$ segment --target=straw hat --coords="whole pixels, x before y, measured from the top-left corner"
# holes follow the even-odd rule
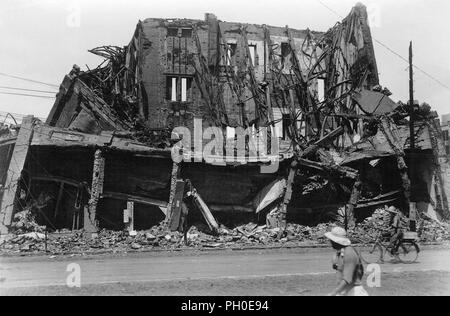
[[[393,206],[392,206],[388,208],[387,211],[394,214],[398,214],[400,212]]]
[[[336,243],[345,247],[349,246],[351,245],[351,241],[347,238],[347,235],[346,230],[340,227],[335,227],[329,232],[325,233],[325,237]]]

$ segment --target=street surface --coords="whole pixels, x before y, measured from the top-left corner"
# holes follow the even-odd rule
[[[329,249],[280,249],[274,250],[222,251],[195,253],[140,253],[86,257],[77,256],[60,258],[40,257],[26,257],[0,258],[0,295],[141,295],[324,295],[331,291],[335,285],[336,280],[331,268],[331,258],[334,252]],[[371,295],[425,295],[450,294],[450,249],[429,249],[421,252],[417,263],[408,265],[391,262],[381,265],[381,287],[368,289]],[[81,288],[69,288],[66,281],[73,270],[66,271],[73,262],[80,267]],[[371,273],[366,272],[366,277]]]

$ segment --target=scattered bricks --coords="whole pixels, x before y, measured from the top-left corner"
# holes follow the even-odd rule
[[[328,244],[328,240],[324,236],[336,223],[325,223],[310,227],[291,223],[287,224],[284,237],[278,237],[282,230],[278,228],[270,228],[265,225],[259,227],[255,222],[236,227],[232,229],[221,226],[220,230],[225,233],[218,236],[210,235],[208,228],[202,223],[192,225],[187,234],[188,240],[188,246],[184,245],[183,235],[178,232],[169,232],[161,226],[156,226],[146,231],[139,232],[134,236],[129,236],[127,232],[101,230],[96,240],[83,238],[82,232],[72,232],[64,230],[48,235],[48,251],[53,254],[84,253],[103,251],[124,252],[131,250],[135,251],[189,249],[214,249],[227,248],[288,246]],[[377,235],[381,229],[385,229],[389,224],[389,215],[383,208],[376,211],[362,223],[358,224],[354,230],[350,231],[349,235],[353,242],[372,241]],[[45,251],[45,241],[41,238],[35,238],[38,234],[22,234],[11,238],[0,245],[0,253],[36,253]],[[422,242],[436,242],[450,240],[450,224],[435,222],[423,216],[419,223],[419,234]]]
[[[131,246],[132,249],[137,250],[141,249],[142,247],[143,246],[137,243],[132,243]]]

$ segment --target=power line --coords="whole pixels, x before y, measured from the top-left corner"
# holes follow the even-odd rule
[[[10,114],[8,115],[14,115],[12,116],[23,118],[30,115],[31,114],[24,114],[11,112],[5,111],[1,111],[0,109],[0,115],[4,115],[3,116]],[[38,118],[42,118],[40,117],[34,116],[34,117]]]
[[[343,19],[345,18],[336,11],[330,7],[328,6],[320,0],[317,0],[320,4],[336,15],[341,18]]]
[[[2,76],[16,79],[26,81],[40,84],[45,85],[52,87],[60,88],[58,87],[60,86],[53,84],[47,83],[40,81],[35,80],[22,77],[8,74],[0,72],[0,76]]]
[[[10,95],[23,96],[39,98],[52,99],[56,98],[55,97],[45,96],[38,95],[26,94],[5,92],[0,92],[0,94]]]
[[[438,79],[421,68],[415,65],[413,65],[413,67],[443,87],[449,90],[450,90],[450,86],[449,86]],[[373,36],[374,41],[405,62],[409,64],[409,60],[389,47],[389,46],[383,43],[374,37]],[[344,17],[334,10],[321,1],[322,0],[317,0],[317,2],[339,17],[343,19]]]
[[[54,91],[38,90],[30,89],[20,88],[5,86],[0,86],[0,88],[4,89],[17,90],[22,91],[37,92],[44,93],[55,94],[58,93]]]

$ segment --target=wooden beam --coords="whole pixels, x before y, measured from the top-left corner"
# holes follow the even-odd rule
[[[358,171],[352,168],[339,166],[337,165],[329,165],[301,158],[299,159],[298,160],[299,164],[306,167],[327,173],[333,173],[340,176],[356,180],[358,176]]]
[[[212,214],[210,210],[199,194],[194,190],[193,195],[194,202],[198,208],[201,212],[211,231],[215,233],[219,233],[219,226],[217,222]]]
[[[320,139],[312,145],[305,149],[301,154],[301,158],[304,158],[316,152],[320,147],[328,142],[332,141],[336,138],[340,136],[344,133],[344,129],[341,125],[340,127],[334,130],[322,138]]]
[[[78,181],[62,177],[54,176],[38,175],[34,175],[30,178],[34,181],[44,181],[61,183],[72,186],[77,188],[84,185],[84,184]]]
[[[359,175],[354,183],[354,184],[351,196],[350,197],[349,201],[346,207],[345,218],[345,228],[346,230],[354,228],[355,224],[354,210],[357,207],[358,201],[361,195],[361,189],[362,183],[360,180]]]
[[[34,116],[28,116],[23,119],[16,142],[7,173],[5,184],[5,188],[0,205],[0,234],[7,234],[9,231],[9,227],[12,223],[13,214],[15,209],[17,192],[19,183],[25,164],[28,155],[30,143],[33,135]]]
[[[282,204],[280,209],[281,219],[281,223],[284,227],[283,226],[283,231],[286,227],[287,223],[286,219],[287,217],[287,211],[288,205],[289,205],[292,198],[292,194],[293,190],[292,189],[294,182],[298,166],[298,162],[295,160],[291,162],[291,164],[290,169],[287,181],[285,194],[284,195]]]
[[[107,199],[107,198],[125,201],[135,202],[136,203],[144,205],[155,206],[165,208],[168,206],[168,203],[163,201],[158,200],[146,197],[132,195],[130,194],[111,192],[103,192],[100,198],[103,199]]]

